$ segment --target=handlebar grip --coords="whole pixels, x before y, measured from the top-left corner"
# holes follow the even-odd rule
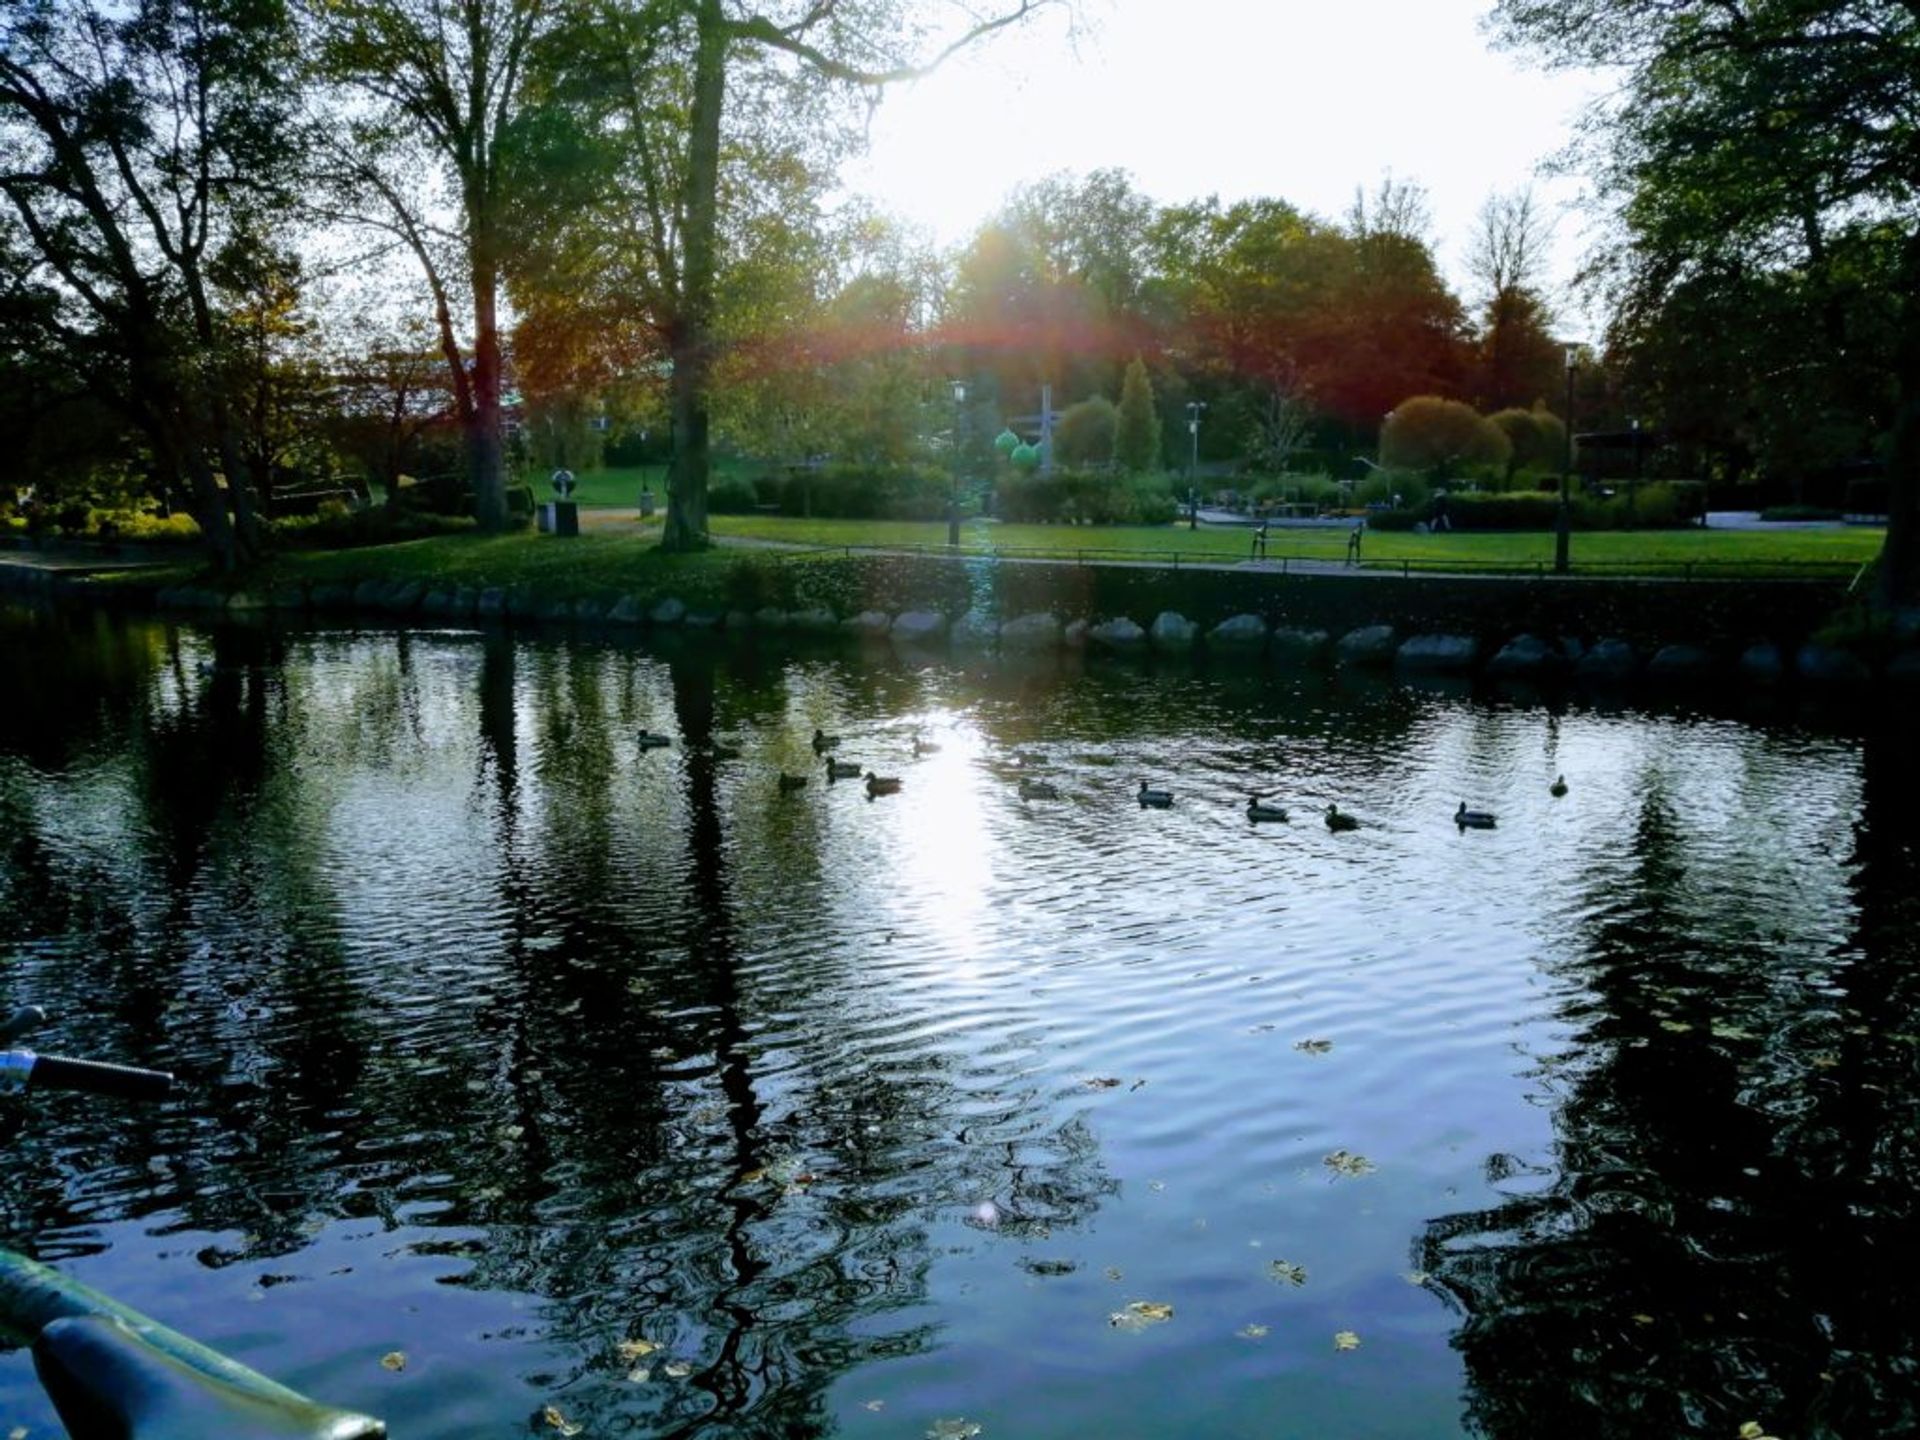
[[[172,1074],[147,1069],[47,1055],[36,1055],[32,1065],[29,1084],[37,1088],[72,1091],[133,1100],[160,1100],[169,1094],[173,1081]]]

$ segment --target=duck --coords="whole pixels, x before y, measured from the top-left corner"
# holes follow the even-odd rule
[[[838,747],[840,743],[840,737],[827,735],[817,726],[812,739],[812,747],[816,754],[823,754]]]
[[[742,751],[739,746],[722,743],[716,743],[711,746],[710,751],[712,758],[717,761],[724,761],[741,759]]]
[[[1246,809],[1247,820],[1254,823],[1269,822],[1287,822],[1289,813],[1281,807],[1264,804],[1259,794],[1249,793]]]
[[[637,742],[641,750],[664,748],[669,748],[672,743],[671,738],[665,735],[642,728],[638,733]]]
[[[1039,799],[1044,800],[1059,799],[1059,791],[1053,783],[1045,780],[1022,778],[1019,784],[1019,796],[1024,801]]]
[[[902,780],[897,777],[883,777],[869,770],[865,776],[867,794],[870,799],[878,796],[898,793],[902,787]]]
[[[1151,788],[1146,780],[1142,779],[1137,794],[1138,803],[1141,807],[1168,808],[1173,804],[1173,793],[1169,790]]]
[[[1568,792],[1568,787],[1563,775],[1559,775],[1549,788],[1549,794],[1555,798],[1564,797]]]
[[[913,752],[916,758],[926,755],[939,753],[942,747],[939,743],[925,740],[917,736],[913,739]]]
[[[778,788],[781,794],[789,793],[804,788],[808,782],[808,777],[782,772],[778,778]]]
[[[1359,820],[1352,815],[1339,812],[1336,804],[1330,803],[1325,813],[1325,824],[1329,830],[1337,832],[1357,830],[1360,825]]]
[[[862,767],[856,762],[847,762],[834,760],[829,758],[826,762],[828,777],[830,781],[842,779],[856,779],[862,775]]]
[[[1457,826],[1463,829],[1469,828],[1490,829],[1496,826],[1496,816],[1491,812],[1469,810],[1463,800],[1453,818]]]

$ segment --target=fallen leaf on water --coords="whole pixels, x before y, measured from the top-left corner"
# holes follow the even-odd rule
[[[1767,1434],[1761,1424],[1756,1421],[1748,1421],[1741,1425],[1738,1432],[1739,1440],[1776,1440],[1773,1436]]]
[[[1264,1324],[1250,1323],[1235,1333],[1241,1338],[1250,1339],[1260,1339],[1268,1336],[1270,1327]]]
[[[1745,1041],[1754,1038],[1750,1032],[1736,1025],[1723,1022],[1714,1022],[1710,1027],[1710,1032],[1715,1038],[1733,1041]]]
[[[404,1371],[407,1361],[404,1351],[393,1351],[382,1356],[379,1363],[385,1369],[392,1372]]]
[[[866,1401],[863,1408],[876,1413],[884,1409],[886,1401],[880,1399]]]
[[[1403,1277],[1408,1283],[1417,1287],[1423,1287],[1427,1285],[1431,1278],[1427,1272],[1415,1270],[1404,1273]]]
[[[1149,1189],[1156,1193],[1164,1191],[1166,1187],[1164,1181],[1157,1180],[1149,1181]]]
[[[1307,1272],[1304,1267],[1284,1260],[1274,1260],[1268,1267],[1270,1276],[1278,1282],[1297,1287],[1304,1286],[1307,1280]]]
[[[755,1169],[744,1172],[740,1177],[739,1184],[754,1184],[765,1178],[767,1172],[763,1169]]]
[[[1323,1161],[1324,1165],[1339,1175],[1351,1177],[1363,1176],[1372,1172],[1378,1167],[1364,1156],[1339,1149],[1326,1156]]]
[[[1829,1054],[1820,1054],[1812,1057],[1810,1063],[1816,1068],[1828,1069],[1837,1066],[1839,1061],[1836,1056]]]
[[[686,1377],[692,1373],[693,1367],[691,1363],[683,1361],[674,1361],[666,1363],[662,1368],[664,1372],[668,1377],[677,1379]]]
[[[1643,1326],[1649,1326],[1655,1324],[1655,1317],[1649,1314],[1641,1313],[1636,1313],[1631,1318],[1634,1323]]]
[[[1173,1306],[1160,1302],[1136,1301],[1128,1304],[1124,1309],[1109,1315],[1109,1325],[1120,1328],[1137,1330],[1156,1323],[1164,1323],[1172,1318]]]
[[[656,1343],[643,1338],[624,1340],[619,1343],[617,1352],[622,1362],[631,1364],[655,1352],[661,1347]]]
[[[927,1440],[970,1440],[981,1433],[983,1428],[980,1423],[960,1418],[937,1419],[926,1432]]]
[[[1351,1351],[1360,1348],[1360,1339],[1356,1332],[1344,1330],[1336,1333],[1333,1343],[1336,1351]]]
[[[1692,1025],[1683,1021],[1664,1019],[1660,1021],[1661,1028],[1673,1033],[1685,1033],[1692,1030]]]
[[[1124,1082],[1118,1077],[1095,1077],[1082,1081],[1086,1088],[1093,1089],[1105,1089],[1117,1087]]]
[[[627,1371],[625,1378],[629,1383],[638,1384],[645,1384],[650,1382],[652,1373],[649,1367],[637,1366]]]
[[[9,1431],[8,1440],[28,1440],[29,1432],[25,1426],[15,1427]]]
[[[579,1434],[584,1427],[580,1424],[570,1421],[556,1406],[548,1405],[541,1411],[541,1417],[544,1423],[564,1436],[573,1436]]]
[[[1310,1038],[1296,1042],[1293,1048],[1304,1053],[1318,1055],[1330,1052],[1333,1047],[1333,1041],[1319,1038]]]

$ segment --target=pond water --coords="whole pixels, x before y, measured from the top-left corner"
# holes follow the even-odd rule
[[[319,1397],[382,1415],[408,1440],[540,1434],[902,1437],[1625,1435],[1896,1435],[1916,1422],[1915,1101],[1920,1095],[1917,769],[1902,718],[1658,709],[1236,670],[912,664],[881,655],[518,637],[467,630],[213,630],[13,609],[0,633],[0,1001],[55,1011],[38,1048],[174,1069],[183,1083],[156,1111],[47,1094],[16,1115],[0,1237]],[[0,1432],[59,1433],[23,1351],[0,1352]],[[905,785],[891,797],[824,781],[810,735]],[[1249,825],[1250,787],[1291,808],[1291,824]],[[1459,801],[1498,812],[1497,830],[1457,830]],[[1167,811],[1135,804],[1142,777],[1176,792]],[[1053,780],[1061,799],[1021,801],[1021,775]],[[1320,823],[1330,801],[1364,821],[1341,835]]]

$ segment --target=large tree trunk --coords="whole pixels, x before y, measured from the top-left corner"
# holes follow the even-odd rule
[[[1908,242],[1898,361],[1898,405],[1887,468],[1888,524],[1879,564],[1876,600],[1883,609],[1920,607],[1920,239]]]
[[[708,547],[709,417],[716,254],[721,119],[725,95],[725,21],[719,0],[701,0],[687,175],[687,205],[680,312],[671,333],[673,454],[668,481],[668,506],[660,545],[671,552]]]
[[[506,487],[502,405],[502,356],[497,313],[498,267],[492,242],[491,222],[477,219],[472,263],[475,322],[472,407],[467,428],[470,474],[473,490],[476,520],[483,531],[496,534],[507,529]]]

